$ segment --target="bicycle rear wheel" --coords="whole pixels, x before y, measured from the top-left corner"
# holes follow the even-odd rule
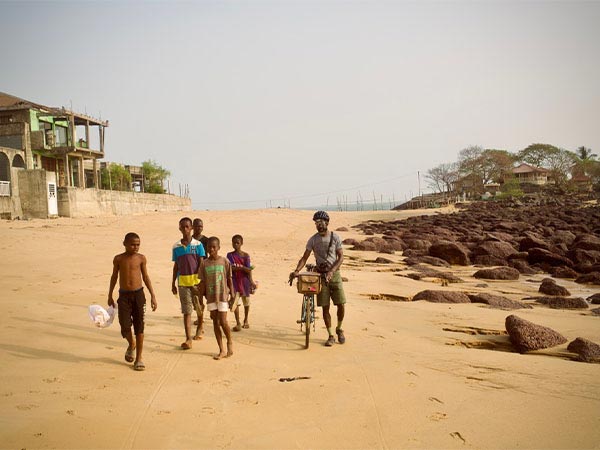
[[[310,331],[312,318],[311,301],[311,295],[305,295],[304,302],[304,314],[305,324],[304,322],[305,328],[305,348],[308,349],[309,347]]]

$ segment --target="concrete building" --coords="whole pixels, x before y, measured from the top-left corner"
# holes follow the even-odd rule
[[[145,194],[138,192],[117,192],[100,190],[100,165],[98,160],[104,158],[105,131],[109,121],[104,121],[65,109],[38,104],[0,91],[0,218],[8,219],[21,218],[46,218],[56,216],[73,217],[141,213],[148,211],[170,211],[190,209],[192,200],[169,195]],[[139,185],[144,180],[140,167],[132,167],[135,182]]]

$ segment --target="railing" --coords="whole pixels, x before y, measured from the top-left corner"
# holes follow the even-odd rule
[[[8,181],[0,181],[0,197],[10,197],[11,193],[10,192],[10,182]]]

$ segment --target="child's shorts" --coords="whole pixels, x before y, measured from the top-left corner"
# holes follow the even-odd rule
[[[228,302],[207,302],[207,308],[209,312],[216,311],[221,312],[225,312],[229,311],[229,306]]]
[[[241,305],[246,306],[246,307],[250,306],[250,296],[243,296],[238,292],[236,292],[232,306],[234,310],[236,306]]]
[[[193,298],[194,294],[197,292],[196,288],[192,286],[179,286],[178,289],[181,306],[181,310],[183,314],[190,314],[194,311]]]
[[[146,301],[142,287],[139,290],[131,291],[119,290],[119,297],[117,301],[118,307],[118,316],[121,329],[121,336],[126,337],[131,331],[131,326],[133,325],[135,335],[142,334],[144,331],[144,320]]]

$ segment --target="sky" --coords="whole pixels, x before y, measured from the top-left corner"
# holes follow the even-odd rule
[[[247,209],[282,206],[303,207],[374,201],[398,203],[429,190],[425,174],[437,165],[456,161],[459,150],[473,145],[516,152],[538,141],[571,150],[583,145],[600,154],[600,2],[488,1],[266,1],[106,2],[8,2],[0,0],[0,91],[50,106],[62,106],[111,122],[106,132],[105,160],[137,165],[149,158],[170,171],[170,191],[179,194],[179,186],[188,186],[194,209]]]

